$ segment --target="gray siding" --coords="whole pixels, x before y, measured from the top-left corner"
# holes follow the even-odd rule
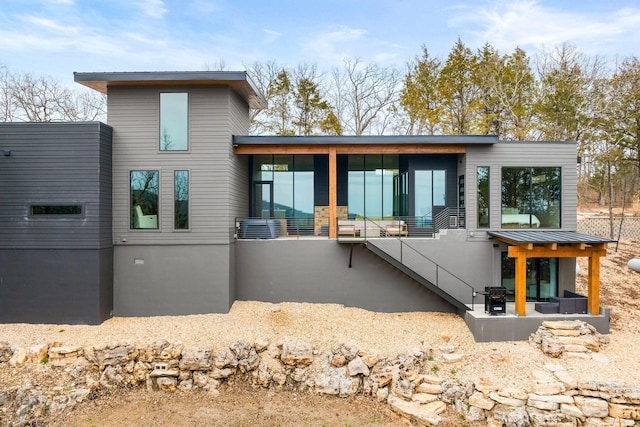
[[[472,231],[477,229],[476,205],[476,166],[490,166],[490,229],[501,229],[501,167],[561,167],[561,230],[575,231],[577,226],[576,144],[569,142],[517,142],[501,142],[489,147],[468,146],[466,158],[466,195],[467,228]]]
[[[97,122],[79,123],[0,123],[0,150],[11,150],[11,156],[0,155],[0,248],[12,248],[91,249],[111,247],[111,127]],[[31,204],[79,204],[84,206],[84,215],[77,217],[30,216]]]
[[[248,162],[246,156],[234,156],[232,134],[248,134],[248,107],[245,101],[227,86],[179,86],[173,87],[130,87],[109,89],[109,122],[115,127],[113,164],[114,236],[115,251],[114,306],[116,315],[127,316],[165,315],[222,312],[228,311],[235,298],[235,217],[245,215],[248,209]],[[187,91],[189,95],[189,152],[160,152],[158,148],[159,129],[159,92]],[[130,192],[129,174],[131,170],[160,170],[159,230],[129,230]],[[190,230],[173,231],[173,174],[175,170],[190,170]]]
[[[108,96],[109,123],[114,127],[113,178],[113,214],[114,244],[122,244],[124,238],[128,244],[225,244],[231,243],[230,226],[235,213],[230,214],[231,181],[236,178],[229,168],[234,163],[232,149],[232,123],[239,122],[239,119],[230,120],[231,107],[236,101],[237,96],[230,88],[223,86],[190,86],[186,87],[140,87],[110,88]],[[160,193],[159,230],[129,230],[129,202],[129,174],[130,170],[160,170]],[[189,91],[189,152],[160,152],[158,148],[159,120],[159,93],[169,91]],[[173,170],[190,170],[190,231],[173,231]]]

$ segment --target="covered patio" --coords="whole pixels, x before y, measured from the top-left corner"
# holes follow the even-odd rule
[[[487,233],[493,238],[508,245],[508,257],[515,258],[515,313],[519,316],[527,316],[526,291],[526,268],[527,258],[567,258],[588,257],[588,281],[587,312],[593,316],[600,316],[600,257],[606,256],[606,245],[616,241],[609,239],[571,231],[536,231],[491,231]]]

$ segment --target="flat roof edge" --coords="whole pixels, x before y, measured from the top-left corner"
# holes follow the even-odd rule
[[[187,85],[191,84],[228,85],[241,95],[253,109],[263,109],[267,107],[267,101],[264,95],[246,71],[157,71],[155,72],[74,72],[74,82],[78,83],[95,90],[106,94],[108,86],[141,85],[148,85],[156,83],[160,85]]]
[[[357,135],[335,136],[257,136],[234,135],[233,140],[234,144],[241,145],[256,145],[319,144],[433,144],[458,144],[491,145],[499,142],[498,136],[489,135]]]

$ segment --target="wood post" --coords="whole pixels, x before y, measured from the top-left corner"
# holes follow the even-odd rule
[[[519,251],[516,258],[515,267],[515,297],[516,313],[520,316],[526,316],[526,263],[527,258],[524,251]]]

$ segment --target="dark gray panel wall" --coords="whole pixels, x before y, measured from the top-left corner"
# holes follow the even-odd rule
[[[111,128],[99,122],[80,123],[0,123],[0,150],[11,151],[11,156],[0,155],[0,248],[102,248],[111,246]],[[30,216],[30,204],[83,204],[84,215],[77,217],[53,218],[49,216]]]
[[[352,268],[349,267],[351,245],[338,243],[334,240],[273,240],[269,241],[237,241],[236,246],[236,266],[237,300],[254,300],[278,303],[283,301],[322,303],[337,303],[375,311],[388,312],[426,311],[455,312],[455,308],[372,253],[360,244],[353,244]]]
[[[0,249],[0,322],[37,323],[99,324],[111,316],[112,298],[112,265],[113,251],[111,247],[98,250],[8,249]]]
[[[99,323],[112,316],[113,256],[111,226],[111,128],[101,123],[88,122],[84,123],[0,123],[0,150],[12,151],[10,156],[0,156],[0,322],[59,323]],[[79,217],[49,216],[30,216],[30,204],[44,205],[67,204],[81,204],[85,213]]]

